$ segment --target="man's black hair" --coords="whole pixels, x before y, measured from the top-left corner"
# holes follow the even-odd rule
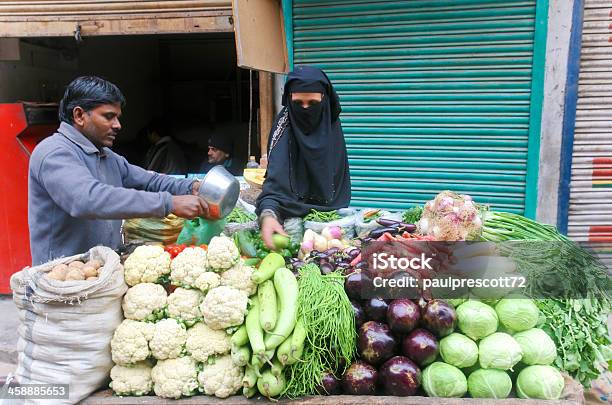
[[[119,103],[123,108],[125,104],[125,97],[116,85],[104,79],[94,76],[82,76],[73,80],[67,87],[59,106],[59,120],[73,125],[73,111],[75,107],[80,107],[87,112],[101,105]]]

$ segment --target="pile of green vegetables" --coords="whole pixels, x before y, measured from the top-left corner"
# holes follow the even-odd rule
[[[588,251],[558,232],[555,227],[537,222],[516,214],[489,211],[485,213],[485,219],[481,239],[494,242],[525,241],[498,244],[502,251],[516,262],[518,270],[527,277],[531,289],[526,292],[535,298],[542,297],[548,290],[558,295],[547,299],[539,299],[535,301],[544,318],[541,326],[553,340],[557,348],[556,366],[567,372],[587,387],[608,367],[612,365],[612,350],[608,347],[612,342],[607,329],[607,318],[612,306],[608,293],[610,289],[610,279],[604,266]],[[587,292],[584,296],[569,298],[559,293],[558,286],[549,285],[548,280],[563,280],[561,292],[576,291]],[[550,246],[543,247],[541,241],[551,241]]]
[[[241,224],[251,222],[256,220],[256,215],[248,212],[236,206],[225,219],[227,223],[234,223]]]
[[[236,232],[232,236],[236,245],[240,249],[241,255],[250,258],[264,259],[271,251],[265,245],[258,231],[244,229]],[[300,245],[291,241],[289,237],[278,234],[274,234],[273,239],[275,247],[274,251],[278,252],[282,257],[289,258],[296,256],[299,251]]]
[[[338,220],[342,218],[336,210],[328,211],[319,211],[312,209],[310,213],[304,217],[304,221],[323,222],[330,222]]]
[[[405,223],[412,224],[416,224],[421,218],[423,211],[423,207],[419,205],[417,205],[405,211],[404,212],[402,216],[402,221]]]
[[[306,337],[304,349],[301,360],[290,366],[287,371],[287,378],[288,384],[284,392],[289,398],[322,393],[321,382],[325,374],[330,373],[337,376],[342,374],[355,357],[357,345],[356,341],[357,335],[355,329],[355,317],[351,303],[344,290],[344,276],[337,271],[323,276],[318,266],[314,264],[306,264],[299,269],[299,290],[297,306],[298,318],[302,321]]]

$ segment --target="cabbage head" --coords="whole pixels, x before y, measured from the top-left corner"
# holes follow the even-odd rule
[[[534,365],[525,368],[519,374],[516,382],[517,394],[519,398],[525,398],[549,400],[554,400],[559,399],[562,394],[564,387],[564,379],[558,370],[552,366],[540,365]]]
[[[490,369],[509,370],[521,360],[522,356],[522,350],[520,346],[513,337],[508,334],[498,332],[484,338],[479,344],[479,362],[482,369]]]
[[[521,332],[535,327],[538,321],[539,315],[539,310],[533,300],[521,298],[504,298],[497,303],[495,307],[499,320],[504,327],[513,332]]]
[[[476,343],[466,336],[459,333],[453,333],[443,338],[440,342],[440,354],[445,363],[452,365],[459,368],[464,368],[473,366],[478,361],[478,347]]]
[[[493,308],[479,301],[469,300],[459,306],[456,310],[459,329],[467,336],[476,341],[493,333],[498,329],[498,316]]]
[[[505,371],[493,369],[481,369],[475,371],[468,376],[468,391],[473,398],[489,398],[500,399],[507,398],[512,388],[512,382],[510,377]]]
[[[467,380],[464,374],[457,368],[451,365],[441,362],[434,362],[423,371],[422,381],[422,385],[426,393],[431,397],[462,397],[467,391]]]
[[[553,363],[557,356],[557,352],[555,344],[548,334],[541,329],[535,328],[514,334],[513,337],[521,347],[523,353],[522,362],[528,365],[549,365]]]

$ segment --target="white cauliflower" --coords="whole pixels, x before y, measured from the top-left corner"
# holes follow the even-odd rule
[[[187,335],[186,329],[174,319],[164,319],[155,324],[155,328],[153,336],[149,344],[152,355],[159,360],[177,358],[181,353],[185,344]]]
[[[170,273],[170,269],[171,257],[169,253],[164,251],[164,247],[157,245],[144,245],[136,248],[132,254],[127,258],[124,264],[124,277],[127,285],[134,286],[140,283],[154,283],[161,277],[166,274]]]
[[[224,236],[216,236],[218,237],[213,237],[208,246],[208,250],[207,254],[208,260],[208,266],[214,271],[220,272],[233,266],[238,260],[240,258],[239,251],[234,242],[231,238]]]
[[[202,319],[202,315],[199,306],[203,299],[204,295],[198,290],[180,288],[179,286],[173,293],[168,296],[167,303],[168,303],[167,312],[168,316],[183,322],[189,327]]]
[[[205,323],[198,323],[187,331],[187,337],[186,346],[187,350],[194,359],[201,362],[206,362],[210,356],[226,354],[230,352],[231,346],[231,336],[222,330],[216,330],[210,329]]]
[[[152,369],[151,374],[154,385],[154,391],[156,395],[165,398],[172,398],[177,399],[183,396],[191,396],[195,394],[198,388],[197,372],[197,366],[195,360],[188,356],[175,359],[163,360],[157,362],[156,366]]]
[[[221,274],[221,285],[233,287],[239,290],[245,291],[249,297],[257,292],[257,285],[252,281],[251,277],[254,271],[253,267],[247,266],[245,265],[243,260],[239,260],[235,265]]]
[[[173,285],[188,287],[194,287],[196,281],[201,274],[207,272],[207,254],[205,250],[199,247],[186,248],[172,260],[170,279]]]
[[[167,302],[167,294],[162,285],[150,283],[140,283],[129,289],[123,299],[122,305],[125,318],[137,320],[155,321],[164,317],[165,313],[165,309]]]
[[[201,311],[205,322],[210,328],[215,330],[224,329],[234,326],[241,325],[247,312],[248,297],[245,292],[232,287],[224,286],[220,286],[209,291],[200,306]]]
[[[111,382],[110,386],[117,395],[124,396],[139,396],[146,395],[151,392],[153,383],[151,376],[152,366],[147,362],[141,362],[127,368],[126,366],[116,365],[110,371]]]
[[[231,356],[227,355],[215,358],[213,364],[204,364],[203,369],[198,375],[198,379],[201,389],[208,395],[213,395],[220,398],[226,398],[235,394],[242,386],[242,380],[244,376],[244,369],[233,364]]]
[[[220,276],[216,273],[208,271],[199,275],[194,284],[194,286],[200,290],[205,293],[211,289],[219,286],[221,280]]]
[[[153,337],[155,326],[151,323],[136,321],[129,319],[125,319],[117,328],[110,343],[113,362],[120,365],[130,365],[146,359],[150,355],[149,342]]]

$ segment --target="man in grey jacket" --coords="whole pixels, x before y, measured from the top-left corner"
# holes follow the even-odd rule
[[[28,216],[32,264],[37,265],[59,257],[82,253],[94,246],[103,245],[116,249],[121,241],[120,228],[122,219],[145,217],[163,217],[171,213],[184,218],[191,218],[208,215],[206,202],[197,195],[200,183],[191,179],[178,179],[148,171],[128,163],[126,159],[110,150],[121,128],[119,120],[125,100],[120,90],[113,84],[99,77],[87,76],[77,78],[68,85],[59,108],[60,126],[55,134],[41,142],[35,149],[30,159],[28,185]]]

